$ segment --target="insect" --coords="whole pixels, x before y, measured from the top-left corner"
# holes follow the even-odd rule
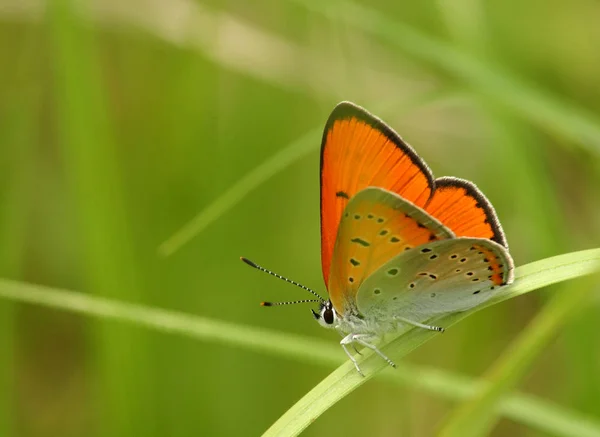
[[[288,302],[263,302],[264,307],[305,302],[319,302],[319,310],[311,312],[322,326],[338,330],[342,335],[341,346],[362,376],[361,369],[348,347],[358,345],[371,349],[394,368],[395,364],[376,345],[386,333],[391,333],[406,325],[442,332],[444,328],[426,324],[431,317],[468,310],[482,304],[513,280],[513,263],[502,228],[491,203],[472,182],[452,177],[434,178],[428,166],[398,134],[381,120],[355,104],[344,101],[335,107],[326,124],[322,140],[320,176],[321,196],[321,255],[323,276],[330,298],[326,300],[310,289],[270,271],[244,258],[247,264],[300,287],[312,293],[317,298]]]

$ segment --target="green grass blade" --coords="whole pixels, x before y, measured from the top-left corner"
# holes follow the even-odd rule
[[[243,199],[246,195],[276,174],[282,171],[293,163],[317,149],[319,142],[320,129],[313,129],[296,140],[244,176],[199,213],[191,220],[159,246],[159,254],[163,256],[170,256]]]
[[[546,435],[566,437],[600,437],[600,423],[584,415],[529,395],[512,392],[502,398],[497,406],[498,414],[542,432]],[[458,401],[464,401],[472,398],[482,391],[488,388],[488,382],[483,380],[473,380],[464,376],[450,373],[439,369],[435,369],[422,366],[418,368],[401,362],[395,372],[383,372],[381,376],[413,388],[417,388],[442,398]]]
[[[4,185],[0,190],[0,244],[2,248],[0,255],[0,271],[3,276],[20,277],[22,273],[27,236],[26,228],[31,204],[31,175],[35,166],[35,159],[33,151],[34,138],[37,134],[34,119],[38,109],[35,93],[24,93],[20,90],[20,100],[0,123],[0,143],[8,146],[2,150],[1,158],[9,167],[2,170]],[[14,400],[19,388],[17,382],[16,354],[19,337],[17,309],[13,302],[0,302],[0,348],[2,355],[0,362],[0,436],[10,437],[16,434],[15,424],[18,413]]]
[[[366,351],[358,361],[366,377],[359,376],[352,363],[348,361],[330,374],[275,422],[264,436],[296,436],[325,411],[341,399],[364,383],[388,365],[378,356]],[[551,284],[593,273],[600,270],[600,249],[593,249],[545,259],[517,268],[515,272],[515,282],[489,301],[485,307],[507,300]],[[392,340],[381,346],[381,350],[393,360],[397,362],[405,355],[436,335],[434,332],[414,328],[405,331]],[[436,325],[448,327],[482,308],[478,308],[466,312],[435,318],[430,322]]]
[[[496,406],[505,395],[516,386],[534,360],[538,356],[560,328],[579,310],[586,306],[594,295],[590,291],[591,283],[586,286],[579,285],[568,287],[562,287],[517,339],[509,346],[505,352],[486,373],[483,379],[490,382],[486,388],[456,410],[450,416],[440,432],[440,436],[449,437],[461,436],[470,437],[485,435],[491,430],[496,420]],[[592,275],[591,280],[596,281],[597,277]]]
[[[582,108],[562,100],[548,91],[524,80],[502,66],[490,63],[486,59],[464,51],[455,45],[434,38],[413,27],[391,19],[391,16],[349,0],[329,2],[314,0],[291,0],[312,11],[325,16],[335,22],[341,22],[393,43],[402,53],[436,68],[442,69],[462,82],[466,88],[470,88],[502,105],[514,114],[518,115],[583,147],[597,154],[600,150],[600,121],[597,116]]]
[[[556,405],[525,395],[513,396],[509,395],[500,402],[499,411],[503,412],[507,417],[541,431],[546,435],[570,437],[596,437],[600,436],[600,423],[582,414],[570,411]]]
[[[0,280],[0,297],[20,302],[46,306],[102,319],[126,322],[160,331],[179,334],[202,340],[298,359],[311,363],[335,365],[344,359],[338,347],[328,342],[213,320],[172,311],[162,310],[85,294],[7,280]],[[360,378],[349,363],[344,364],[300,401],[273,426],[270,433],[274,433],[277,428],[286,435],[296,435],[331,405],[372,376],[378,360],[373,360],[365,353],[365,361],[371,362],[367,378]],[[600,425],[585,417],[524,395],[510,395],[498,404],[498,411],[513,419],[541,430],[561,436],[581,436],[600,437]],[[518,268],[516,283],[495,299],[496,303],[554,283],[589,274],[600,269],[600,248],[558,256],[526,265]],[[396,370],[383,373],[382,377],[400,384],[416,387],[442,397],[455,400],[462,400],[473,396],[486,387],[486,383],[473,381],[466,377],[454,376],[442,371],[415,367],[400,361]],[[386,351],[393,350],[396,357],[426,341],[419,336],[424,331],[412,331],[386,345]],[[325,402],[315,404],[311,410],[309,401],[318,388],[323,394]],[[469,313],[453,315],[449,319],[449,323],[453,323],[465,317]],[[299,416],[294,416],[293,411],[298,411]]]
[[[165,310],[77,292],[4,279],[0,279],[0,297],[19,302],[44,306],[85,315],[105,320],[113,320],[168,333],[175,333],[200,340],[210,341],[291,358],[302,358],[318,364],[337,364],[344,359],[336,348],[332,348],[330,342],[275,332],[243,325],[234,324],[175,311]]]
[[[138,299],[141,294],[139,283],[141,275],[137,272],[128,229],[127,211],[117,163],[117,148],[112,136],[105,95],[107,91],[101,78],[97,47],[92,30],[83,22],[77,11],[78,2],[69,0],[57,0],[49,6],[48,22],[53,60],[58,130],[66,177],[74,200],[79,236],[82,241],[80,260],[90,292],[128,299]],[[154,435],[157,431],[153,425],[152,398],[149,394],[153,388],[150,373],[152,361],[148,356],[143,334],[133,329],[99,324],[90,332],[94,358],[90,381],[94,391],[93,406],[98,435]]]

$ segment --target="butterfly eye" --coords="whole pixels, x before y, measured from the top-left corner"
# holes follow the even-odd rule
[[[324,320],[326,324],[330,325],[334,323],[334,315],[333,310],[329,304],[328,306],[326,306],[322,314]]]

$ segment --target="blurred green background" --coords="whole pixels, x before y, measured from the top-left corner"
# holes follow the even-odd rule
[[[305,293],[248,268],[237,260],[241,254],[325,294],[320,268],[318,180],[320,130],[337,101],[352,100],[381,116],[415,147],[437,176],[451,175],[474,180],[496,206],[517,266],[552,255],[599,246],[600,154],[600,3],[586,0],[479,1],[475,0],[324,2],[318,0],[256,1],[141,0],[41,1],[0,0],[0,269],[2,277],[189,313],[209,318],[327,340],[337,348],[338,334],[319,328],[305,306],[264,310],[259,301],[305,298]],[[202,342],[134,326],[0,299],[0,436],[257,436],[333,369],[330,364],[318,365],[212,341]],[[598,298],[592,298],[573,315],[534,362],[517,388],[600,421],[600,349]],[[507,302],[476,314],[408,356],[409,362],[478,378],[501,355],[552,295],[585,286],[597,297],[593,282],[573,281]],[[310,426],[303,435],[431,436],[456,404],[417,389],[374,379],[344,399]],[[159,256],[158,247],[237,183],[240,200],[169,257]],[[539,436],[545,433],[504,418],[493,431],[494,436]],[[262,184],[244,177],[258,168],[257,178],[270,174],[264,163],[270,161],[277,171]],[[277,154],[291,147],[301,152],[289,164]],[[339,364],[347,359],[339,348]]]

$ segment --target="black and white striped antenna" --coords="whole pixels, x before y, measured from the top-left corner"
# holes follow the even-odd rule
[[[324,303],[325,301],[322,297],[313,290],[305,286],[294,281],[269,270],[263,267],[244,257],[239,257],[243,262],[256,269],[263,272],[303,289],[304,290],[309,292],[319,299],[305,299],[293,301],[277,302],[261,302],[261,306],[265,306],[269,307],[271,306],[288,305],[302,303]]]

